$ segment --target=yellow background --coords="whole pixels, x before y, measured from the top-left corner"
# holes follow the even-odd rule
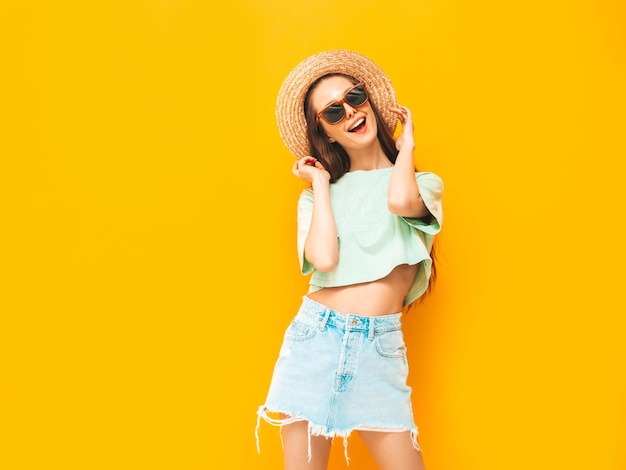
[[[255,452],[256,407],[263,401],[283,332],[307,286],[295,256],[295,203],[303,185],[290,174],[292,158],[278,136],[274,115],[276,92],[290,69],[310,54],[329,48],[352,48],[374,59],[391,76],[400,102],[412,108],[416,126],[418,167],[441,174],[445,182],[445,224],[439,246],[439,279],[433,294],[405,319],[416,417],[428,470],[626,469],[626,361],[623,240],[626,83],[626,8],[621,0],[532,0],[514,3],[491,0],[314,0],[236,0],[225,2],[170,0],[49,1],[3,0],[0,4],[1,67],[0,140],[1,273],[0,292],[0,469],[280,469],[281,453],[277,429],[261,425],[261,455]],[[374,469],[357,435],[350,441],[351,469]],[[344,468],[340,444],[333,449],[331,468]]]

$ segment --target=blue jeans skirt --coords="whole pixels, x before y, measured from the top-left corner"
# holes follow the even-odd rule
[[[343,438],[347,456],[347,438],[353,430],[396,432],[409,431],[414,447],[419,450],[411,403],[411,389],[407,384],[408,369],[405,345],[401,328],[401,313],[373,316],[346,314],[329,309],[305,296],[298,312],[286,330],[265,403],[259,407],[256,432],[257,444],[259,449],[259,427],[261,418],[272,425],[280,426],[298,421],[307,421],[309,433],[309,458],[311,435],[332,438],[339,436]]]

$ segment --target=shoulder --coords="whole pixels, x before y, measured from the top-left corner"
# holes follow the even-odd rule
[[[439,192],[443,191],[443,182],[442,178],[438,175],[432,172],[416,172],[415,174],[416,180],[420,188],[424,186],[431,190],[435,190]]]
[[[313,191],[310,187],[302,191],[299,196],[297,205],[299,211],[311,211],[313,204]]]
[[[417,180],[432,181],[441,183],[443,182],[441,177],[435,173],[434,172],[426,171],[415,171],[416,179],[419,179]]]
[[[312,188],[305,188],[300,194],[298,199],[302,202],[307,201],[312,201],[313,199],[313,192]]]

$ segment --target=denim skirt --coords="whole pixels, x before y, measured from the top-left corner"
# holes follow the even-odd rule
[[[411,402],[411,389],[407,384],[408,369],[405,344],[401,327],[401,313],[372,316],[363,316],[334,311],[304,296],[301,307],[286,330],[265,403],[258,408],[256,436],[259,445],[259,427],[261,418],[272,425],[279,426],[298,421],[308,422],[309,436],[342,437],[347,447],[346,439],[353,430],[396,432],[409,431],[414,447],[418,450],[417,429],[414,423]]]

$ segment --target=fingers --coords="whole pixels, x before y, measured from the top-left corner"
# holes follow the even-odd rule
[[[398,103],[398,105],[391,108],[390,109],[400,113],[410,113],[410,111],[408,107],[403,105],[399,105]]]
[[[398,105],[394,107],[389,108],[390,111],[397,115],[401,122],[403,123],[411,119],[411,112],[406,106]]]
[[[318,163],[316,159],[314,157],[310,156],[302,156],[304,157],[299,157],[294,164],[294,169],[300,169],[304,166],[308,165],[310,166],[314,166]]]
[[[292,171],[296,176],[300,176],[302,170],[309,166],[318,169],[322,170],[324,169],[320,162],[312,156],[305,156],[297,158],[292,167]]]

